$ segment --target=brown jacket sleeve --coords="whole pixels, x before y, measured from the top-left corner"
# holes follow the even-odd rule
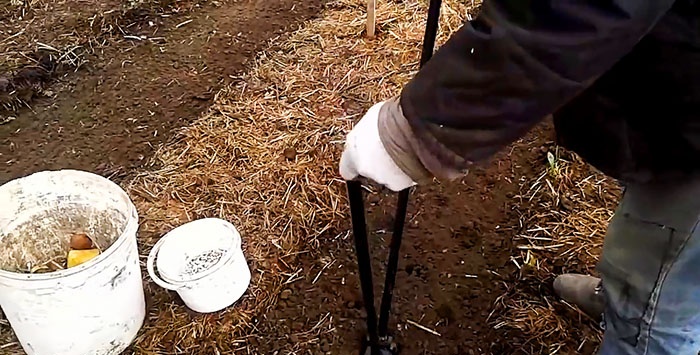
[[[561,1],[557,0],[485,0],[480,16],[456,32],[405,87],[399,97],[386,103],[380,114],[380,134],[387,149],[399,166],[418,182],[433,176],[447,180],[458,176],[474,162],[482,161],[523,135],[540,120],[551,114],[583,90],[633,48],[671,7],[674,0]]]

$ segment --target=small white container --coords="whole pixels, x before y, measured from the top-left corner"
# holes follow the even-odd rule
[[[64,170],[42,172],[8,182],[0,188],[0,251],[3,263],[17,262],[32,265],[43,262],[48,255],[60,254],[69,244],[71,232],[86,232],[106,247],[99,256],[83,264],[59,271],[37,274],[4,271],[0,269],[0,304],[24,351],[30,355],[117,355],[122,353],[136,337],[145,317],[145,306],[142,280],[136,236],[138,221],[136,209],[126,193],[116,184],[98,175],[81,171]]]
[[[240,234],[231,223],[217,218],[206,218],[187,223],[169,232],[158,241],[149,254],[147,262],[147,269],[152,279],[162,287],[177,292],[187,306],[196,312],[207,313],[219,311],[235,303],[247,291],[251,278],[251,273],[242,250]]]

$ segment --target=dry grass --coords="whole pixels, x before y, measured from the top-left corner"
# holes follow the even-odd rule
[[[182,132],[176,142],[161,149],[153,160],[154,171],[141,175],[131,183],[130,192],[136,201],[143,219],[142,245],[152,245],[160,235],[180,223],[207,216],[221,217],[231,221],[242,231],[245,253],[254,271],[253,282],[246,297],[239,305],[219,314],[202,317],[191,316],[162,291],[155,290],[155,307],[151,309],[150,320],[135,346],[136,354],[153,354],[165,351],[181,351],[185,353],[223,353],[243,349],[245,333],[254,332],[255,319],[276,303],[283,285],[296,281],[302,272],[296,260],[297,256],[317,247],[318,239],[336,235],[346,219],[344,182],[338,180],[337,163],[345,135],[363,111],[374,102],[394,96],[417,69],[426,11],[424,4],[418,1],[382,2],[377,7],[378,26],[377,37],[371,40],[365,38],[365,3],[360,0],[341,0],[330,3],[320,18],[310,22],[258,57],[251,69],[233,85],[219,93],[210,112]],[[467,7],[454,1],[445,3],[442,30],[448,32],[457,29],[467,14]],[[312,341],[314,337],[303,333],[304,341]]]
[[[617,184],[589,166],[576,155],[560,148],[553,148],[540,175],[521,182],[521,192],[518,210],[521,215],[519,222],[523,232],[514,237],[520,253],[511,259],[520,271],[518,277],[509,286],[508,292],[499,298],[496,305],[494,323],[497,328],[510,327],[518,329],[527,336],[531,353],[543,353],[552,354],[575,350],[579,351],[586,346],[595,347],[599,343],[601,334],[596,323],[573,306],[559,301],[550,288],[555,275],[567,272],[595,274],[594,268],[601,250],[604,234],[619,196],[619,188]]]

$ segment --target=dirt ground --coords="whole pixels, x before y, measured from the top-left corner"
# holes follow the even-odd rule
[[[474,171],[460,183],[418,189],[412,196],[399,265],[390,328],[405,354],[531,354],[527,338],[516,330],[494,329],[494,315],[490,313],[497,298],[503,294],[517,270],[510,259],[514,252],[512,237],[517,231],[518,216],[514,213],[515,197],[518,191],[517,179],[535,174],[546,162],[545,146],[551,146],[551,129],[546,124],[484,166]],[[352,236],[341,234],[325,242],[326,254],[306,259],[304,270],[315,270],[301,280],[290,285],[288,295],[261,324],[262,337],[252,341],[260,354],[290,353],[310,346],[300,344],[310,340],[296,334],[315,327],[326,328],[320,341],[313,338],[315,353],[358,354],[360,341],[365,334],[364,316]],[[378,306],[391,233],[395,202],[394,196],[385,194],[368,197],[371,246],[374,262],[375,294]],[[319,267],[327,264],[326,260],[337,260],[319,273]],[[410,323],[417,323],[439,334],[420,329]],[[584,348],[581,353],[592,353]]]
[[[211,2],[166,16],[145,13],[135,17],[125,37],[89,55],[77,72],[63,72],[32,98],[30,106],[13,113],[14,120],[0,126],[0,183],[38,170],[72,168],[95,171],[118,180],[147,167],[148,159],[160,145],[169,142],[176,130],[187,125],[211,105],[218,90],[239,75],[253,55],[275,37],[316,14],[323,6],[323,0],[300,2],[289,0],[247,0]],[[394,296],[391,328],[405,354],[529,354],[542,352],[528,336],[515,329],[497,326],[494,306],[519,274],[512,258],[517,252],[512,237],[519,232],[519,180],[536,175],[546,164],[553,133],[549,124],[543,125],[458,183],[420,188],[412,196]],[[275,309],[261,317],[246,341],[249,354],[357,354],[364,331],[364,314],[349,223],[345,228],[331,231],[315,253],[301,254],[302,270],[309,271],[286,286]],[[380,296],[395,204],[394,194],[374,194],[368,197],[376,292]],[[17,345],[0,348],[0,354],[19,354]],[[586,344],[575,353],[592,354],[596,344]],[[581,320],[580,334],[594,332],[592,325]],[[551,285],[543,284],[538,291],[551,296]],[[0,330],[7,329],[0,319]]]
[[[214,96],[225,83],[240,73],[249,59],[277,36],[308,19],[321,9],[322,0],[301,2],[286,0],[276,1],[247,0],[214,2],[171,16],[141,14],[122,20],[134,25],[124,27],[129,39],[110,39],[114,42],[90,55],[77,73],[68,72],[56,78],[43,90],[53,96],[34,94],[29,108],[4,114],[15,118],[0,127],[0,183],[40,170],[64,168],[73,168],[99,172],[109,176],[118,177],[143,165],[158,145],[168,141],[172,130],[185,126],[210,105]],[[86,23],[76,20],[74,31],[80,31]],[[73,1],[73,8],[82,6],[79,1]],[[10,77],[10,73],[0,73],[0,77]]]

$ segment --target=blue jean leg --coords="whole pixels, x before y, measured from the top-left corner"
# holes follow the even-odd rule
[[[700,216],[700,180],[696,180],[667,185],[647,185],[629,184],[608,229],[599,266],[606,303],[604,316],[605,334],[599,355],[696,355],[700,350],[700,228],[698,224]]]

